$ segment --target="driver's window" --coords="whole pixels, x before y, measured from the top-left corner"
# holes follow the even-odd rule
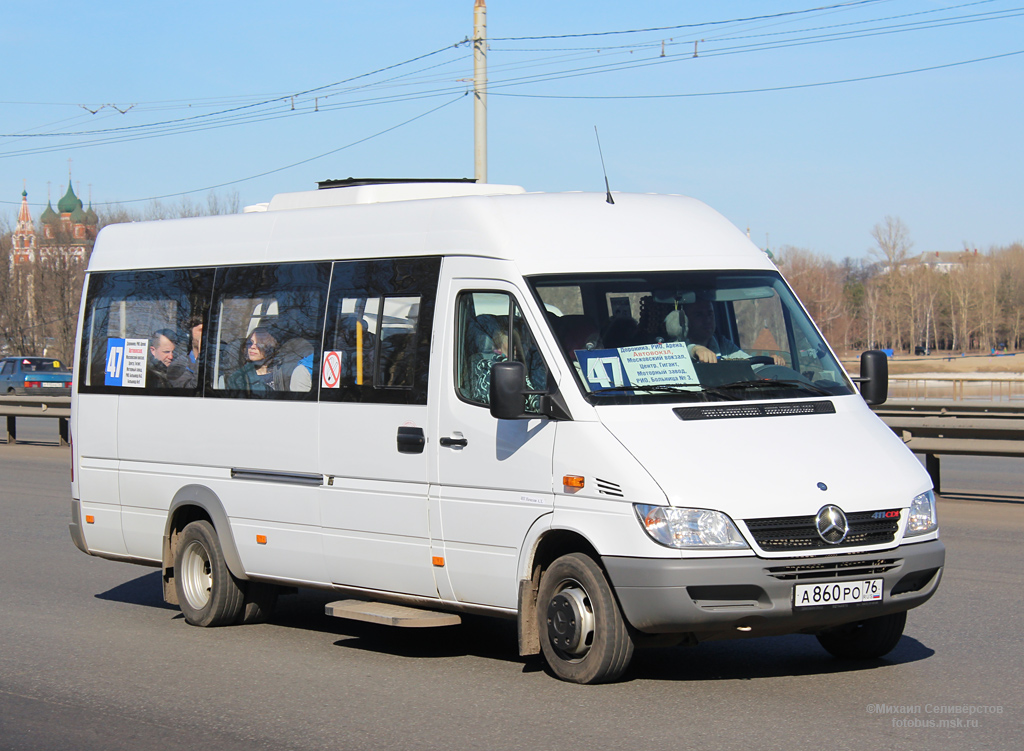
[[[508,293],[480,291],[464,292],[459,298],[457,321],[456,389],[464,400],[483,406],[489,405],[491,368],[496,362],[513,361],[523,362],[526,366],[527,390],[543,391],[547,384],[547,371],[533,336],[516,301]],[[527,399],[527,411],[536,411],[539,400],[534,396]]]

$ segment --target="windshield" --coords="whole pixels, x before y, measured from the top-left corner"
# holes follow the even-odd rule
[[[547,313],[553,332],[582,389],[593,403],[634,403],[638,401],[720,401],[782,399],[852,394],[854,389],[820,335],[777,271],[677,271],[533,277],[528,280]]]

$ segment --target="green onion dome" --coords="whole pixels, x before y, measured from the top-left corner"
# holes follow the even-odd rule
[[[45,224],[55,222],[59,220],[59,216],[54,210],[51,203],[49,200],[47,206],[40,216],[40,221]]]
[[[58,211],[62,214],[69,214],[82,207],[82,202],[75,194],[71,185],[69,182],[68,189],[63,198],[58,201]]]

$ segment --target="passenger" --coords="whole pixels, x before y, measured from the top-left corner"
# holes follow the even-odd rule
[[[713,303],[707,299],[682,305],[687,324],[686,339],[691,359],[704,363],[715,363],[720,359],[747,359],[751,356],[739,348],[734,342],[724,335],[716,335],[716,319]],[[773,354],[772,359],[776,365],[785,365],[785,361],[779,354]]]
[[[489,348],[474,356],[470,372],[470,395],[475,401],[490,404],[491,369],[494,364],[512,359],[523,361],[526,368],[525,378],[527,390],[542,390],[546,387],[547,372],[536,346],[532,344],[524,350],[519,331],[515,332],[510,342],[505,321],[490,315],[482,315],[477,318],[478,325],[486,332],[490,343]],[[535,412],[539,409],[539,395],[533,394],[526,397],[527,410]]]
[[[203,329],[203,319],[201,315],[195,315],[189,318],[187,326],[190,333],[189,350],[185,356],[179,358],[175,364],[175,371],[171,378],[171,385],[177,388],[195,389],[198,383],[198,358],[200,353]]]
[[[277,341],[267,328],[256,327],[245,342],[247,362],[240,368],[228,376],[226,384],[227,389],[239,390],[256,393],[275,391]]]
[[[147,386],[155,388],[166,388],[170,386],[168,369],[174,358],[176,332],[170,329],[160,329],[153,333],[149,341],[149,360],[147,370]]]

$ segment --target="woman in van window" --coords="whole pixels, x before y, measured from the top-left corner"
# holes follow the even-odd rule
[[[491,367],[496,363],[510,360],[527,361],[526,385],[528,390],[543,389],[546,382],[546,370],[539,355],[532,343],[525,353],[519,332],[515,330],[511,342],[505,322],[492,315],[482,315],[477,317],[477,323],[489,337],[490,346],[484,346],[484,351],[473,357],[470,376],[470,394],[474,401],[485,404],[490,404]],[[528,411],[537,411],[539,407],[539,396],[529,395],[526,402]]]
[[[253,393],[268,392],[275,390],[275,383],[277,340],[266,328],[256,327],[244,343],[247,360],[244,365],[228,377],[226,385],[228,389],[245,391]]]

